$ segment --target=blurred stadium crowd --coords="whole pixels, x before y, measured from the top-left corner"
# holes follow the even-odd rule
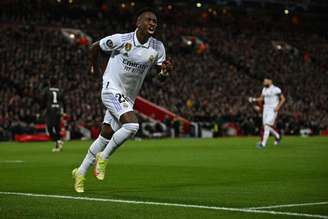
[[[166,82],[162,83],[150,75],[146,80],[140,95],[145,98],[190,120],[208,127],[216,127],[216,133],[223,134],[226,123],[236,124],[242,134],[249,135],[258,134],[261,123],[259,115],[246,100],[250,96],[259,96],[262,88],[261,80],[265,74],[271,76],[277,86],[281,87],[288,101],[280,113],[277,127],[286,134],[298,134],[301,129],[309,128],[314,135],[328,128],[328,44],[327,35],[313,31],[308,31],[302,28],[294,28],[292,24],[286,25],[284,20],[277,21],[270,17],[257,18],[249,16],[222,16],[211,18],[204,14],[199,18],[188,9],[177,13],[162,13],[158,36],[166,46],[168,55],[175,63],[176,69]],[[87,46],[68,43],[60,31],[61,27],[78,28],[97,40],[112,33],[134,31],[132,12],[112,11],[109,17],[101,13],[93,14],[86,9],[82,12],[74,12],[74,17],[54,13],[50,16],[41,9],[26,7],[15,13],[1,13],[0,61],[0,73],[1,82],[0,93],[1,102],[0,109],[0,139],[11,139],[14,133],[33,132],[32,124],[44,121],[43,114],[42,91],[46,87],[49,77],[58,78],[59,87],[64,90],[65,102],[65,111],[70,117],[69,128],[73,136],[79,136],[79,126],[89,127],[98,126],[102,120],[104,109],[100,99],[101,75],[90,73],[90,65]],[[200,52],[191,46],[186,46],[182,40],[182,36],[195,36],[208,45],[205,50]]]

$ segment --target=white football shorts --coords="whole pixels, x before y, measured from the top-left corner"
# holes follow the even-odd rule
[[[106,108],[106,112],[104,118],[103,123],[110,124],[112,128],[114,131],[118,130],[121,126],[120,121],[119,123],[120,116],[127,112],[132,111],[133,111],[133,102],[128,98],[118,91],[110,89],[107,89],[102,91],[101,95],[102,101]]]
[[[275,112],[273,107],[264,107],[263,112],[263,125],[267,125],[274,126],[277,115],[277,113]]]

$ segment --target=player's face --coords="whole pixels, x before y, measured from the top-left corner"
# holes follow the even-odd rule
[[[270,87],[272,83],[272,80],[268,79],[264,79],[263,84],[264,87]]]
[[[153,35],[155,32],[157,25],[157,18],[155,14],[151,12],[144,12],[140,17],[137,25],[140,30],[144,33],[146,33],[150,35]]]

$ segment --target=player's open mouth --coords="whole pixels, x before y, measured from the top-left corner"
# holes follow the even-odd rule
[[[152,34],[155,32],[155,28],[153,27],[149,27],[148,30],[149,33]]]

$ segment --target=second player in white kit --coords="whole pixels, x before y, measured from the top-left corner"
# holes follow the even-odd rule
[[[268,124],[266,125],[274,126],[275,124],[276,116],[277,118],[278,111],[275,110],[278,105],[280,101],[281,89],[273,85],[269,86],[271,87],[264,87],[262,91],[261,96],[263,96],[264,100],[263,111],[263,125]]]
[[[153,66],[157,68],[160,79],[164,79],[173,68],[172,63],[166,59],[165,50],[163,43],[152,37],[157,26],[157,17],[155,12],[151,9],[144,9],[138,14],[136,31],[122,34],[115,34],[104,38],[93,44],[91,51],[94,71],[100,72],[97,56],[101,53],[110,53],[110,57],[103,75],[103,84],[101,94],[101,98],[106,110],[101,132],[97,139],[93,142],[80,166],[72,171],[72,175],[74,180],[74,188],[76,192],[84,192],[84,186],[85,176],[89,167],[95,163],[94,174],[98,180],[103,180],[105,176],[105,172],[109,156],[122,144],[129,138],[135,135],[140,127],[135,113],[133,109],[135,99],[137,96],[147,74]]]
[[[250,103],[251,102],[264,102],[263,107],[262,117],[264,132],[261,141],[257,146],[257,147],[262,148],[266,147],[267,141],[269,137],[270,133],[272,133],[276,139],[275,144],[279,144],[281,137],[278,132],[274,129],[277,116],[279,111],[281,107],[285,101],[285,98],[281,91],[281,89],[273,84],[271,79],[267,78],[263,81],[264,88],[262,90],[261,96],[258,98],[249,98]]]

